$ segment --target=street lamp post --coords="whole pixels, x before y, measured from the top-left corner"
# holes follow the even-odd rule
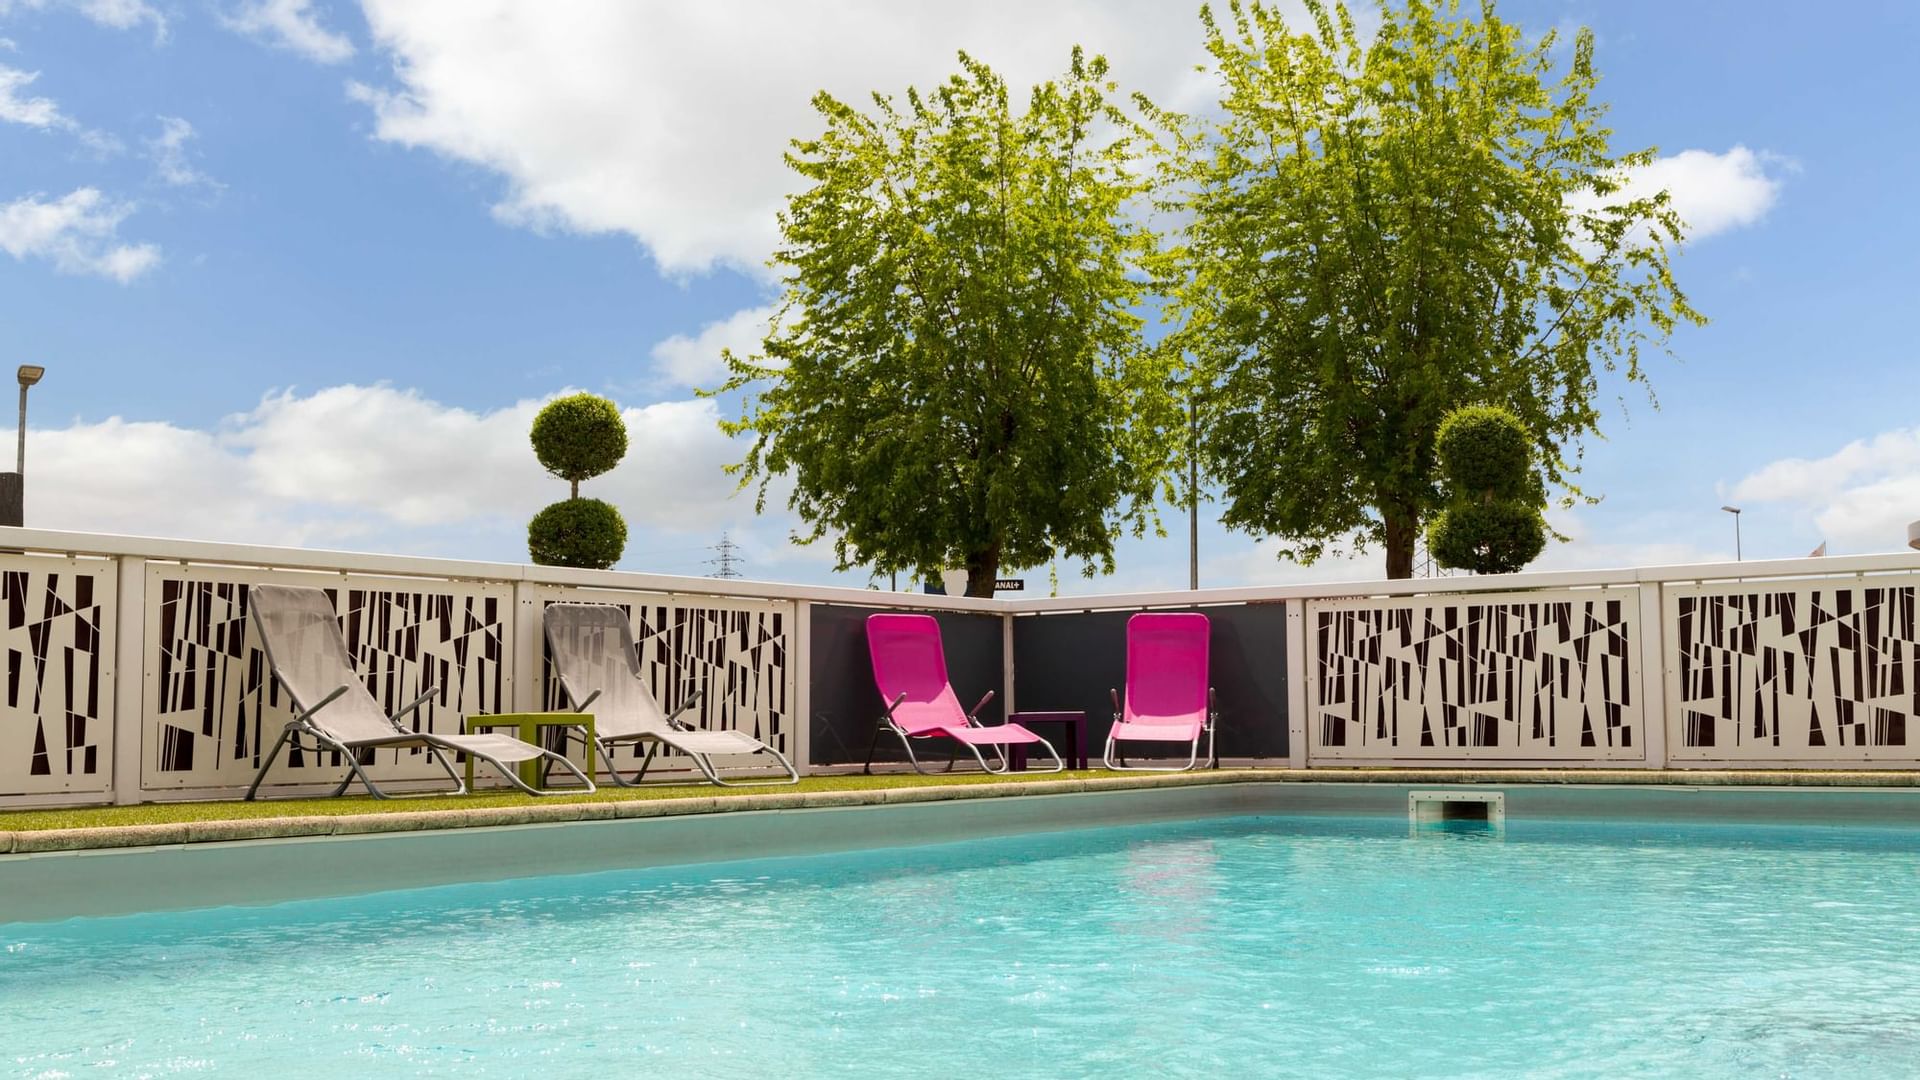
[[[28,389],[39,382],[45,373],[44,367],[35,365],[20,365],[17,370],[17,378],[20,390],[19,395],[17,445],[17,470],[24,478],[24,458],[26,443],[26,428]]]
[[[1733,515],[1735,524],[1736,548],[1736,561],[1742,561],[1740,527],[1740,516],[1742,512],[1740,508],[1731,506],[1721,506],[1721,510]]]
[[[21,526],[24,522],[24,464],[28,390],[44,376],[45,368],[37,365],[20,365],[16,373],[19,389],[16,470],[9,473],[0,473],[0,525]]]

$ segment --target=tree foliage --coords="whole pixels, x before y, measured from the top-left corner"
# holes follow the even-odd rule
[[[597,569],[611,568],[622,556],[628,530],[618,509],[602,500],[587,498],[572,498],[551,504],[536,514],[529,524],[528,541],[530,555],[534,564]]]
[[[1143,347],[1138,314],[1152,236],[1127,210],[1147,185],[1134,164],[1150,133],[1117,105],[1105,62],[1075,50],[1064,78],[1038,86],[1017,112],[1002,78],[963,52],[958,73],[930,94],[908,91],[904,103],[876,94],[864,112],[823,93],[813,100],[826,129],[816,138],[795,141],[786,159],[807,183],[780,215],[784,304],[759,356],[726,356],[732,378],[717,392],[750,391],[728,433],[753,438],[745,459],[731,468],[745,486],[758,479],[762,504],[772,477],[792,475],[791,505],[808,528],[805,543],[831,536],[841,570],[864,564],[876,572],[963,565],[970,595],[989,595],[999,570],[1040,565],[1061,553],[1109,571],[1117,531],[1154,524],[1151,506],[1167,455],[1164,359]]]
[[[1522,569],[1543,551],[1548,532],[1541,511],[1546,496],[1532,462],[1531,436],[1510,410],[1492,406],[1468,406],[1452,411],[1441,423],[1436,439],[1436,452],[1445,502],[1432,518],[1428,531],[1428,549],[1439,565],[1482,573],[1512,573]]]
[[[1441,418],[1459,405],[1485,401],[1509,407],[1531,435],[1539,480],[1579,497],[1573,479],[1583,438],[1598,430],[1600,372],[1643,383],[1642,349],[1663,349],[1677,323],[1704,321],[1674,283],[1668,260],[1683,231],[1665,193],[1632,197],[1622,180],[1653,159],[1653,149],[1614,153],[1598,99],[1591,33],[1578,32],[1562,66],[1555,34],[1530,45],[1486,3],[1476,18],[1451,1],[1389,4],[1377,34],[1364,44],[1347,8],[1307,0],[1311,25],[1290,27],[1274,9],[1234,1],[1224,22],[1203,8],[1206,43],[1223,86],[1222,120],[1203,131],[1185,125],[1167,202],[1192,217],[1183,245],[1169,251],[1167,277],[1181,325],[1168,344],[1191,357],[1204,411],[1198,453],[1223,492],[1228,526],[1281,538],[1283,555],[1310,561],[1342,545],[1385,545],[1389,577],[1410,576],[1415,537],[1440,500],[1434,441]]]
[[[532,425],[531,440],[537,459],[553,475],[570,482],[572,498],[578,498],[579,482],[612,470],[628,450],[628,435],[623,417],[615,403],[605,398],[582,392],[555,399],[541,409]]]

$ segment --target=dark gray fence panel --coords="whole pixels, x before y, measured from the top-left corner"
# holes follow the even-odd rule
[[[864,625],[868,615],[894,610],[819,604],[811,604],[809,676],[811,680],[810,765],[858,764],[864,759],[875,727],[885,707],[874,684]],[[987,691],[1001,692],[1004,666],[1003,616],[962,612],[932,612],[941,627],[949,678],[963,706],[970,708]],[[878,745],[875,761],[906,761],[897,738],[887,734]],[[1001,723],[1004,701],[999,697],[979,714],[983,723]],[[944,764],[945,740],[936,740],[921,757]]]
[[[1016,703],[1021,711],[1085,710],[1089,757],[1096,764],[1113,718],[1109,690],[1125,686],[1125,628],[1132,611],[1102,611],[1015,617],[1013,631]],[[1210,663],[1219,712],[1218,753],[1225,758],[1284,758],[1288,752],[1285,604],[1269,603],[1165,610],[1197,610],[1208,616],[1211,624]]]

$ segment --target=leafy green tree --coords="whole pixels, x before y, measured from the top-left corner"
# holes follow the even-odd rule
[[[1445,500],[1428,527],[1428,549],[1439,565],[1482,573],[1510,573],[1520,571],[1542,552],[1548,532],[1541,511],[1546,495],[1533,464],[1532,438],[1510,410],[1493,406],[1466,406],[1447,414],[1436,435],[1436,452]]]
[[[1347,8],[1306,0],[1312,23],[1301,32],[1270,8],[1234,2],[1224,23],[1203,8],[1206,45],[1223,84],[1222,118],[1203,132],[1186,126],[1166,202],[1192,215],[1182,246],[1169,252],[1169,285],[1180,326],[1168,344],[1192,357],[1204,411],[1199,453],[1224,495],[1226,525],[1282,539],[1283,555],[1309,562],[1342,545],[1385,545],[1389,577],[1408,577],[1421,524],[1439,504],[1434,438],[1442,417],[1459,405],[1485,401],[1509,407],[1535,439],[1535,470],[1571,503],[1582,438],[1598,430],[1600,373],[1643,383],[1642,349],[1663,350],[1676,324],[1704,322],[1675,284],[1668,261],[1683,233],[1666,193],[1634,195],[1623,187],[1627,173],[1652,161],[1653,149],[1614,153],[1597,89],[1591,32],[1579,31],[1562,66],[1553,33],[1531,46],[1485,2],[1477,17],[1462,17],[1457,1],[1389,3],[1377,33],[1364,44]]]
[[[1062,553],[1109,571],[1118,530],[1158,525],[1151,508],[1168,454],[1164,360],[1143,345],[1138,314],[1153,237],[1129,207],[1151,180],[1136,164],[1153,135],[1117,104],[1105,61],[1075,50],[1065,78],[1033,88],[1024,112],[1011,107],[1006,82],[963,52],[959,72],[929,95],[908,91],[904,105],[877,93],[864,112],[823,93],[813,100],[826,128],[818,137],[794,141],[786,160],[808,184],[781,213],[784,306],[759,356],[727,356],[731,377],[716,393],[747,390],[739,420],[722,424],[728,434],[753,438],[744,460],[729,468],[745,486],[756,480],[762,507],[772,477],[792,475],[791,505],[808,528],[801,543],[831,536],[840,569],[865,564],[877,573],[943,566],[966,566],[969,596],[989,596],[1000,569],[1037,566]]]
[[[619,408],[608,399],[584,392],[555,399],[542,408],[532,424],[531,440],[537,459],[550,473],[570,483],[570,498],[547,506],[530,521],[528,533],[529,554],[535,564],[605,569],[617,562],[623,552],[627,534],[626,524],[617,509],[604,501],[579,497],[580,482],[614,469],[628,448],[628,433]]]

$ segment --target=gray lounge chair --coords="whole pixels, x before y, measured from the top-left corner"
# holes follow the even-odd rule
[[[757,786],[798,783],[798,773],[786,757],[758,739],[739,731],[706,731],[684,723],[677,718],[700,700],[703,691],[695,691],[671,715],[663,711],[643,678],[627,614],[616,606],[558,603],[546,607],[543,622],[552,660],[566,701],[577,712],[593,712],[595,743],[613,782],[625,787],[640,784],[657,751],[663,745],[690,758],[706,779],[720,786]],[[709,757],[716,754],[750,754],[763,752],[772,756],[788,774],[787,779],[768,781],[730,781],[722,779]],[[620,775],[611,752],[619,743],[648,743],[647,754],[631,780]],[[567,738],[585,736],[569,729]]]
[[[504,734],[437,735],[408,729],[400,720],[427,702],[438,688],[430,688],[390,717],[379,705],[355,671],[332,606],[325,592],[317,588],[257,584],[249,589],[250,617],[262,642],[273,675],[288,692],[296,712],[266,756],[245,797],[252,801],[274,761],[288,742],[311,736],[319,750],[333,750],[343,755],[351,771],[332,794],[341,796],[357,777],[376,798],[393,798],[373,783],[358,758],[363,750],[423,746],[454,782],[454,794],[465,794],[466,786],[452,764],[454,752],[465,753],[490,764],[519,789],[537,795],[560,793],[535,789],[521,780],[512,765],[543,757],[564,766],[582,781],[587,792],[595,790],[590,778],[565,758]]]

